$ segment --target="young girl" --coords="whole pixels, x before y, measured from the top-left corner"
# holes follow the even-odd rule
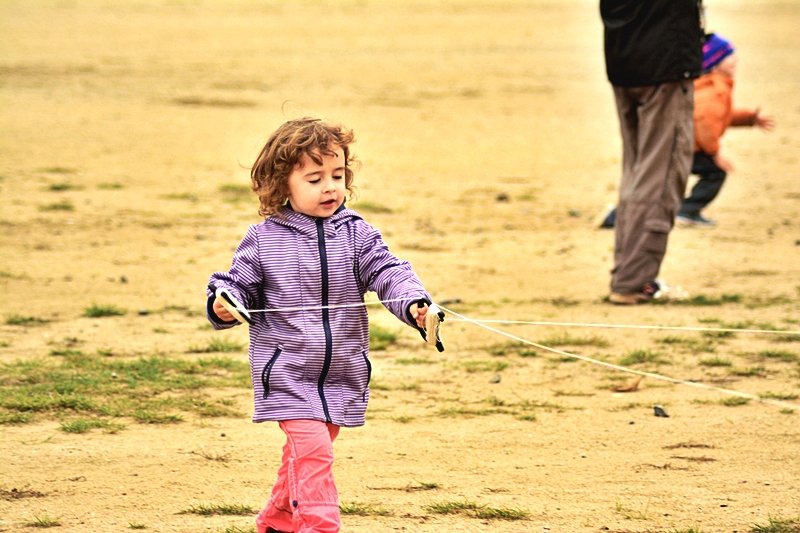
[[[252,187],[260,199],[259,213],[267,219],[250,227],[235,253],[229,271],[212,274],[209,285],[208,318],[216,330],[240,324],[213,293],[223,289],[248,309],[277,309],[273,312],[251,313],[249,354],[254,392],[254,422],[277,421],[286,436],[281,465],[269,501],[256,519],[258,532],[337,532],[340,526],[338,496],[332,473],[334,443],[340,428],[364,425],[370,377],[368,314],[363,304],[366,291],[374,291],[396,317],[423,332],[430,297],[408,263],[391,254],[378,231],[344,205],[345,195],[352,192],[353,173],[350,146],[354,139],[351,131],[316,119],[305,118],[287,122],[271,135],[251,170]]]
[[[774,129],[774,121],[771,117],[763,115],[758,108],[754,109],[733,107],[733,92],[737,61],[733,44],[717,34],[708,34],[703,47],[703,75],[694,82],[694,115],[695,149],[691,171],[699,178],[688,196],[684,200],[676,218],[678,224],[694,226],[714,226],[716,222],[703,216],[702,211],[717,197],[729,172],[733,169],[732,165],[720,152],[720,140],[729,126],[755,126],[767,131]]]

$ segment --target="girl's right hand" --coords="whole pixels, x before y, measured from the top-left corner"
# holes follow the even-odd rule
[[[212,305],[212,309],[219,319],[225,322],[229,322],[235,320],[235,318],[216,298]]]
[[[754,126],[758,127],[763,130],[767,131],[771,131],[774,127],[775,123],[773,118],[769,116],[765,116],[760,113],[760,108],[756,109],[754,119]]]

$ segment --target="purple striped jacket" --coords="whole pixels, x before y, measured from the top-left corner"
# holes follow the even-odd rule
[[[249,309],[335,306],[363,302],[366,291],[375,291],[381,300],[405,299],[384,304],[398,319],[417,328],[407,309],[416,300],[430,298],[408,262],[396,258],[388,249],[379,232],[352,210],[341,208],[329,218],[315,218],[289,210],[250,227],[235,253],[230,271],[213,273],[209,285],[227,289]],[[357,307],[251,313],[249,357],[254,391],[254,422],[306,419],[320,420],[343,426],[364,425],[371,374],[368,315],[364,306]],[[239,322],[222,322],[210,308],[214,298],[210,291],[206,314],[215,329],[230,328]]]

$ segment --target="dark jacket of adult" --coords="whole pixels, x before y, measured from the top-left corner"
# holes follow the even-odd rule
[[[600,0],[600,11],[604,26],[604,46],[608,79],[614,85],[628,87],[645,86],[696,78],[702,73],[702,42],[704,33],[701,20],[702,0]]]

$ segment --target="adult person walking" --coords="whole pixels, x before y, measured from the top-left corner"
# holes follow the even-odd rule
[[[604,47],[607,75],[612,85],[619,117],[623,148],[622,173],[615,231],[614,266],[612,272],[610,302],[622,305],[643,303],[665,295],[667,287],[656,279],[667,248],[668,236],[674,224],[675,216],[683,198],[691,165],[693,146],[693,79],[701,75],[703,30],[702,17],[702,0],[600,0],[600,12],[604,27]]]

